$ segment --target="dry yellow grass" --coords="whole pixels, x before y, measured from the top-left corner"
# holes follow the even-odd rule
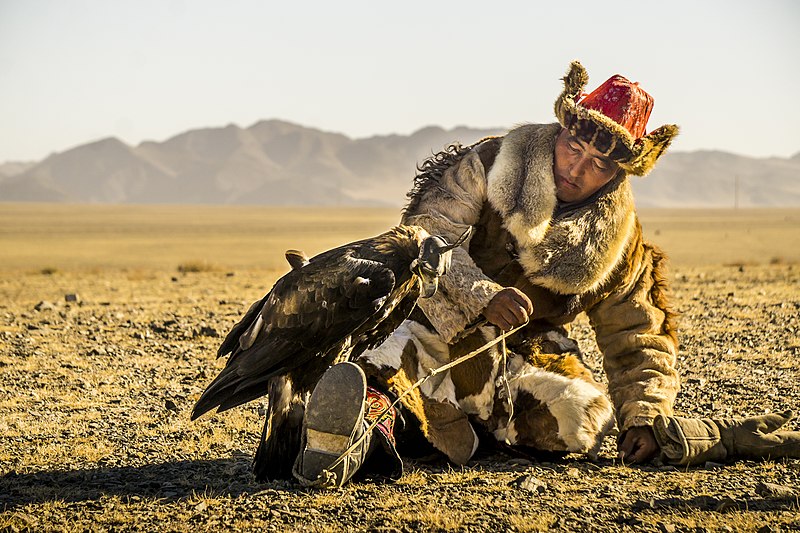
[[[283,250],[299,247],[311,255],[350,241],[374,235],[384,231],[399,220],[399,209],[235,207],[227,206],[79,206],[52,204],[0,204],[0,268],[34,270],[53,273],[66,269],[123,268],[143,276],[143,269],[177,270],[182,264],[188,272],[222,269],[284,269]],[[675,264],[690,266],[733,264],[791,263],[800,261],[800,209],[710,210],[675,210],[651,209],[640,211],[640,217],[647,237],[667,251]]]
[[[787,499],[762,497],[755,492],[756,482],[800,485],[798,462],[740,463],[727,467],[682,471],[620,467],[613,459],[613,439],[608,439],[598,465],[577,462],[541,464],[482,458],[464,467],[412,463],[398,484],[355,483],[340,491],[310,492],[291,484],[256,485],[248,471],[262,424],[259,402],[190,423],[190,407],[224,363],[213,358],[221,338],[200,333],[205,325],[221,335],[287,270],[282,251],[300,247],[310,254],[385,230],[399,218],[398,210],[0,205],[0,530],[129,530],[158,528],[171,531],[264,530],[282,531],[405,530],[496,530],[519,531],[621,529],[756,530],[768,523],[799,527],[800,505]],[[682,313],[680,366],[687,379],[677,406],[684,413],[726,415],[799,407],[800,213],[797,209],[769,211],[646,211],[641,215],[645,233],[671,254],[674,304]],[[602,366],[585,317],[574,330],[592,366]],[[543,493],[519,489],[518,478],[531,475],[547,483]],[[43,299],[55,303],[52,310],[34,311],[34,305]],[[81,303],[64,302],[66,293],[79,293]]]
[[[108,268],[150,268],[175,270],[182,264],[229,268],[283,269],[285,262],[282,254],[286,249],[301,248],[309,254],[315,254],[343,243],[380,233],[399,221],[399,209],[362,209],[182,206],[81,206],[42,204],[0,204],[0,264],[4,268],[39,270],[45,269]]]

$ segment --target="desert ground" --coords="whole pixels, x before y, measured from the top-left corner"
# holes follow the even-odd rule
[[[232,325],[288,268],[282,257],[286,248],[301,248],[310,254],[382,231],[397,221],[398,211],[382,209],[298,209],[214,207],[131,207],[0,204],[0,531],[140,530],[399,531],[779,531],[800,530],[800,460],[707,464],[683,470],[658,463],[631,467],[616,460],[613,435],[607,438],[597,462],[576,455],[557,460],[486,447],[464,468],[440,460],[408,462],[399,482],[360,481],[340,490],[312,491],[291,482],[255,483],[249,467],[260,434],[264,401],[191,422],[188,416],[197,397],[225,363],[215,359],[216,347]],[[745,416],[800,407],[800,210],[645,210],[640,215],[647,237],[670,253],[672,301],[681,315],[679,366],[684,380],[676,408],[681,415]],[[593,372],[603,381],[602,362],[585,316],[574,329]],[[787,428],[800,430],[796,419]]]

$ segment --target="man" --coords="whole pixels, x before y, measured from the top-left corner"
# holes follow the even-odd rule
[[[368,421],[374,421],[379,410],[368,408],[389,403],[382,391],[398,395],[431,371],[483,346],[503,331],[523,327],[508,339],[508,359],[496,345],[426,382],[401,402],[414,417],[427,440],[456,464],[465,464],[478,448],[478,430],[508,444],[555,452],[595,455],[616,418],[619,457],[633,463],[650,460],[661,450],[656,437],[667,442],[679,380],[675,367],[677,340],[666,292],[664,254],[643,239],[627,175],[646,176],[677,133],[677,126],[667,125],[645,134],[654,100],[636,84],[615,75],[589,95],[582,95],[589,77],[579,62],[573,62],[564,80],[564,90],[554,105],[558,123],[523,125],[502,137],[485,139],[468,148],[452,147],[422,164],[401,223],[418,225],[454,241],[470,226],[474,230],[468,242],[454,251],[452,264],[435,297],[419,302],[419,309],[384,344],[324,376],[306,408],[311,414],[345,390],[367,400]],[[318,422],[306,429],[333,460],[355,442],[356,446],[332,468],[304,466],[303,455],[319,456],[319,448],[299,455],[295,471],[301,482],[340,486],[356,472],[378,439],[387,457],[397,459],[392,432],[393,412],[382,420],[382,431],[356,440],[364,431],[363,408],[346,415],[347,424]],[[603,355],[609,396],[581,363],[580,349],[568,335],[570,324],[581,311],[587,313]],[[375,387],[367,390],[365,373]]]

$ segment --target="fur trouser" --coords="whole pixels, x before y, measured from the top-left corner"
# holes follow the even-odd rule
[[[596,454],[606,433],[613,425],[612,405],[603,390],[574,354],[547,354],[530,348],[523,353],[507,352],[504,369],[501,348],[496,344],[455,367],[424,382],[420,388],[404,398],[403,403],[419,420],[421,429],[430,442],[458,465],[469,461],[479,442],[472,424],[480,424],[498,440],[513,445],[523,445],[542,450]],[[385,381],[396,394],[400,394],[431,371],[481,347],[496,337],[497,331],[494,327],[482,327],[453,344],[447,344],[434,332],[419,323],[410,320],[403,323],[384,344],[361,355],[358,362],[368,373]],[[550,339],[559,333],[548,332]],[[571,345],[565,337],[564,346]]]

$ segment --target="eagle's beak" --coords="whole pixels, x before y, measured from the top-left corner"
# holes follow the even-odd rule
[[[425,275],[424,270],[420,277],[421,291],[420,297],[427,298],[433,297],[436,293],[438,288],[438,275],[430,276]]]

